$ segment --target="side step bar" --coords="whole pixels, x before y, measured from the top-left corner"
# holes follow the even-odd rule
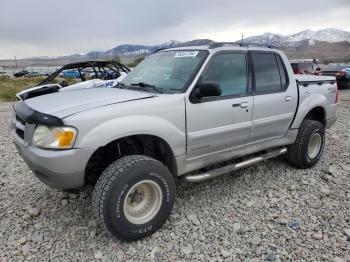
[[[184,175],[181,179],[187,182],[194,183],[200,182],[217,177],[248,166],[264,161],[268,159],[273,158],[286,153],[288,149],[284,147],[277,150],[271,151],[260,156],[249,159],[242,162],[237,163],[218,168],[210,171],[206,173],[191,175]]]

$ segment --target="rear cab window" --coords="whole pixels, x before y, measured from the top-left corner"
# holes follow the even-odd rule
[[[294,73],[297,74],[299,71],[298,63],[291,63],[291,66]]]

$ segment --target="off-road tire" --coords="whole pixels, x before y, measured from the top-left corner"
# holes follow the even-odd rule
[[[302,169],[310,168],[316,164],[322,156],[325,144],[325,131],[324,127],[320,122],[312,120],[304,120],[300,126],[296,140],[294,144],[288,147],[288,151],[286,155],[287,161],[293,166]],[[310,140],[313,135],[318,133],[321,138],[321,146],[316,156],[312,158],[309,157],[308,150]]]
[[[134,241],[149,236],[159,229],[166,221],[170,214],[174,203],[176,188],[174,178],[168,168],[159,161],[146,156],[138,155],[130,155],[117,160],[108,167],[102,174],[98,180],[93,191],[92,202],[95,215],[103,227],[114,236],[125,241]],[[132,188],[141,181],[150,181],[157,184],[161,192],[162,198],[159,210],[151,220],[143,224],[134,224],[129,221],[124,211],[124,201]]]

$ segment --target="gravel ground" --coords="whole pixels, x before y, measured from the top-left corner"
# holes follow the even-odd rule
[[[149,238],[133,243],[121,242],[110,237],[95,221],[90,205],[92,188],[87,187],[73,195],[48,188],[36,180],[17,153],[9,137],[8,126],[12,103],[0,103],[0,220],[0,261],[9,261],[34,260],[43,261],[130,260],[134,261],[187,260],[197,259],[215,261],[350,261],[350,137],[349,133],[350,121],[350,90],[341,91],[341,104],[338,115],[339,119],[333,128],[327,131],[327,137],[325,153],[321,161],[314,168],[307,170],[295,170],[281,160],[272,160],[244,169],[232,175],[195,185],[181,185],[178,190],[176,203],[171,216],[162,229]]]

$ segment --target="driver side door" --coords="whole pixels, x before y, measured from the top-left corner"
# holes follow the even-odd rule
[[[252,120],[253,98],[249,93],[250,82],[248,77],[249,73],[246,52],[221,52],[213,55],[207,65],[201,76],[199,81],[215,81],[220,85],[221,95],[213,97],[204,97],[198,102],[192,102],[188,98],[186,102],[187,114],[187,160],[188,164],[192,163],[192,167],[200,166],[232,158],[237,155],[245,154],[245,144],[247,143],[252,125]]]

